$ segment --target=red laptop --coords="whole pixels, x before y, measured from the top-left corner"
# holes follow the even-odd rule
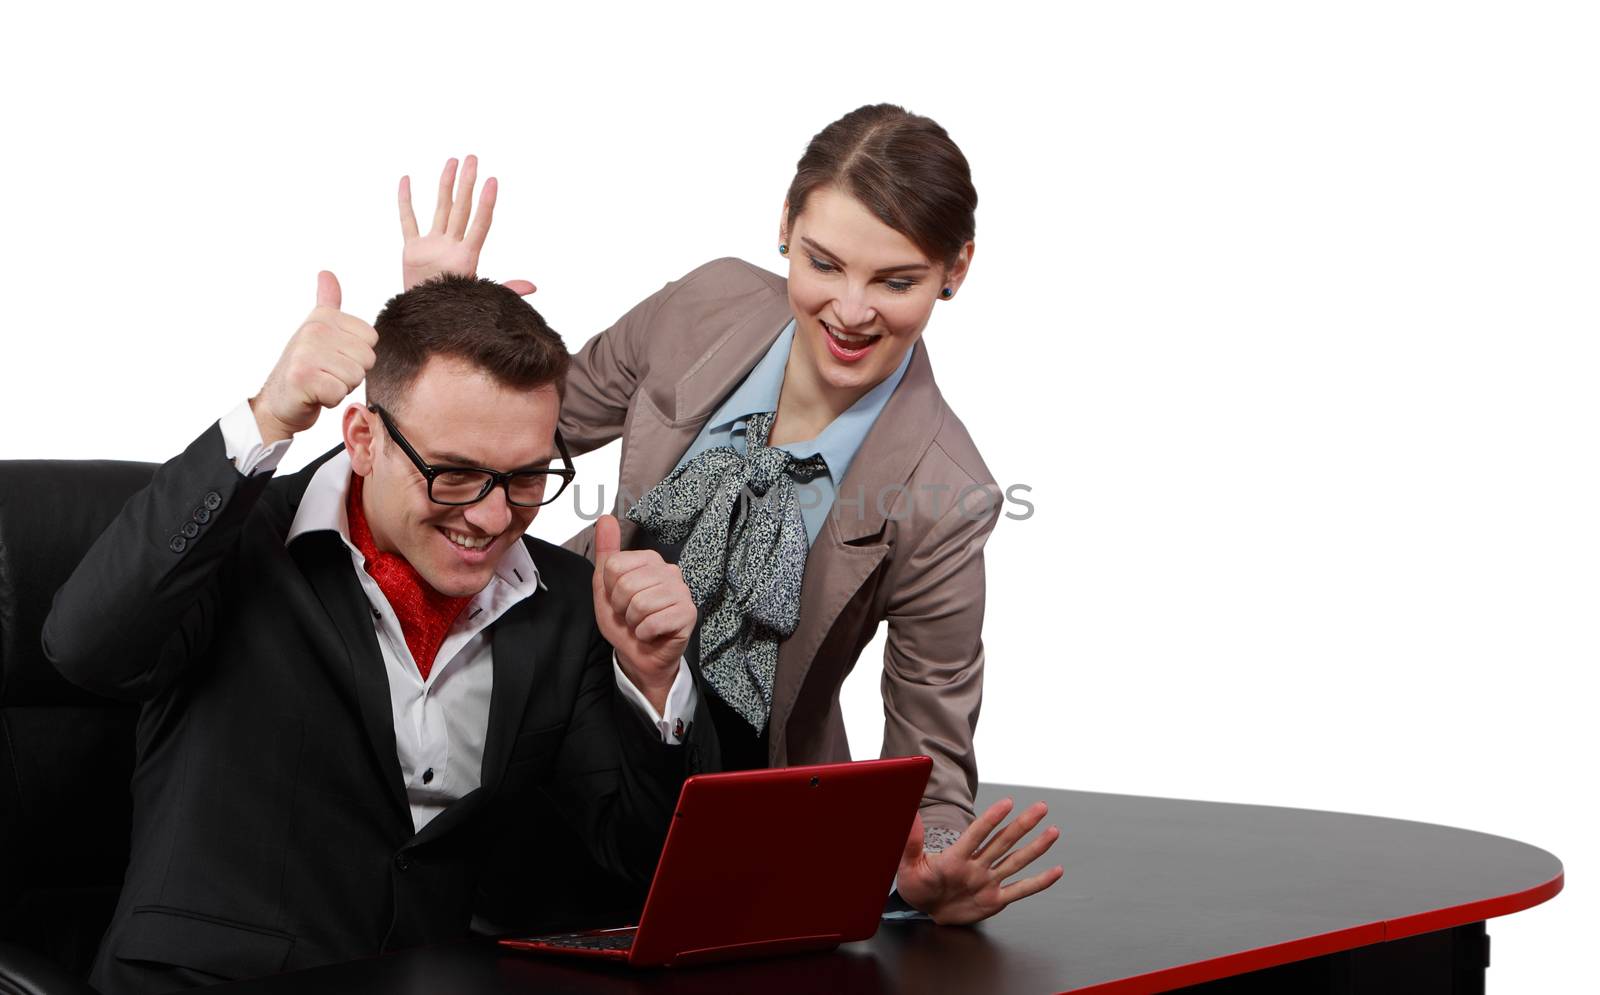
[[[874,935],[931,768],[928,756],[700,775],[686,779],[638,926],[499,940],[507,947],[608,958],[639,966],[670,966],[829,948]]]

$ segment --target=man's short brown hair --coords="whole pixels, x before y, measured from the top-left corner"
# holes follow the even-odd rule
[[[562,398],[570,356],[560,336],[552,330],[536,310],[512,290],[491,280],[445,273],[389,299],[374,323],[379,339],[375,349],[376,361],[366,377],[367,401],[398,410],[406,392],[430,356],[445,356],[463,359],[487,372],[499,383],[515,388],[530,389],[553,384]]]

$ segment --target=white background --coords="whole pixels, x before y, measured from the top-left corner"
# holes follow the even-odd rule
[[[988,547],[987,691],[977,747],[985,781],[1358,811],[1469,827],[1537,843],[1564,859],[1571,885],[1552,903],[1494,923],[1496,992],[1570,991],[1592,963],[1593,777],[1600,487],[1596,456],[1599,33],[1592,7],[1545,4],[1084,4],[1055,8],[915,3],[872,8],[818,3],[685,9],[610,4],[591,17],[554,7],[209,5],[106,8],[35,4],[9,13],[0,66],[4,112],[0,457],[166,459],[260,383],[312,302],[319,267],[340,275],[346,309],[370,318],[399,284],[395,181],[412,174],[424,223],[442,160],[474,151],[503,187],[483,274],[538,282],[535,303],[574,348],[664,282],[715,256],[738,255],[781,270],[775,224],[794,162],[815,130],[860,103],[893,100],[941,121],[970,157],[980,197],[976,266],[957,301],[939,305],[925,337],[939,382],[1003,485],[1030,485],[1035,516],[1001,523]],[[877,748],[876,646],[846,689],[858,756]],[[295,469],[337,441],[327,415],[285,462]],[[534,533],[560,541],[578,524],[565,502],[535,521]],[[615,448],[581,461],[584,483],[614,482]],[[1072,826],[1058,848],[1071,876]]]

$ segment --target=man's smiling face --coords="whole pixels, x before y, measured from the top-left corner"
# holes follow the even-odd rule
[[[402,555],[434,590],[451,597],[473,596],[488,585],[501,558],[526,530],[539,509],[509,504],[504,487],[496,487],[478,503],[462,506],[441,505],[430,499],[427,479],[385,429],[377,414],[357,405],[346,413],[346,440],[355,472],[363,476],[363,509],[378,549]],[[460,358],[435,355],[427,360],[399,403],[386,409],[397,427],[424,462],[434,465],[482,467],[503,471],[545,469],[556,458],[555,433],[561,404],[554,384],[523,390],[497,382],[488,372]]]

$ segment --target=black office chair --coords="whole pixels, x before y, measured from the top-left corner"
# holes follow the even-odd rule
[[[131,778],[137,705],[95,697],[64,680],[42,654],[40,632],[54,593],[131,494],[149,482],[154,464],[102,461],[0,461],[0,780],[0,995],[81,995],[92,992],[84,981],[117,899],[127,862],[131,828]]]

